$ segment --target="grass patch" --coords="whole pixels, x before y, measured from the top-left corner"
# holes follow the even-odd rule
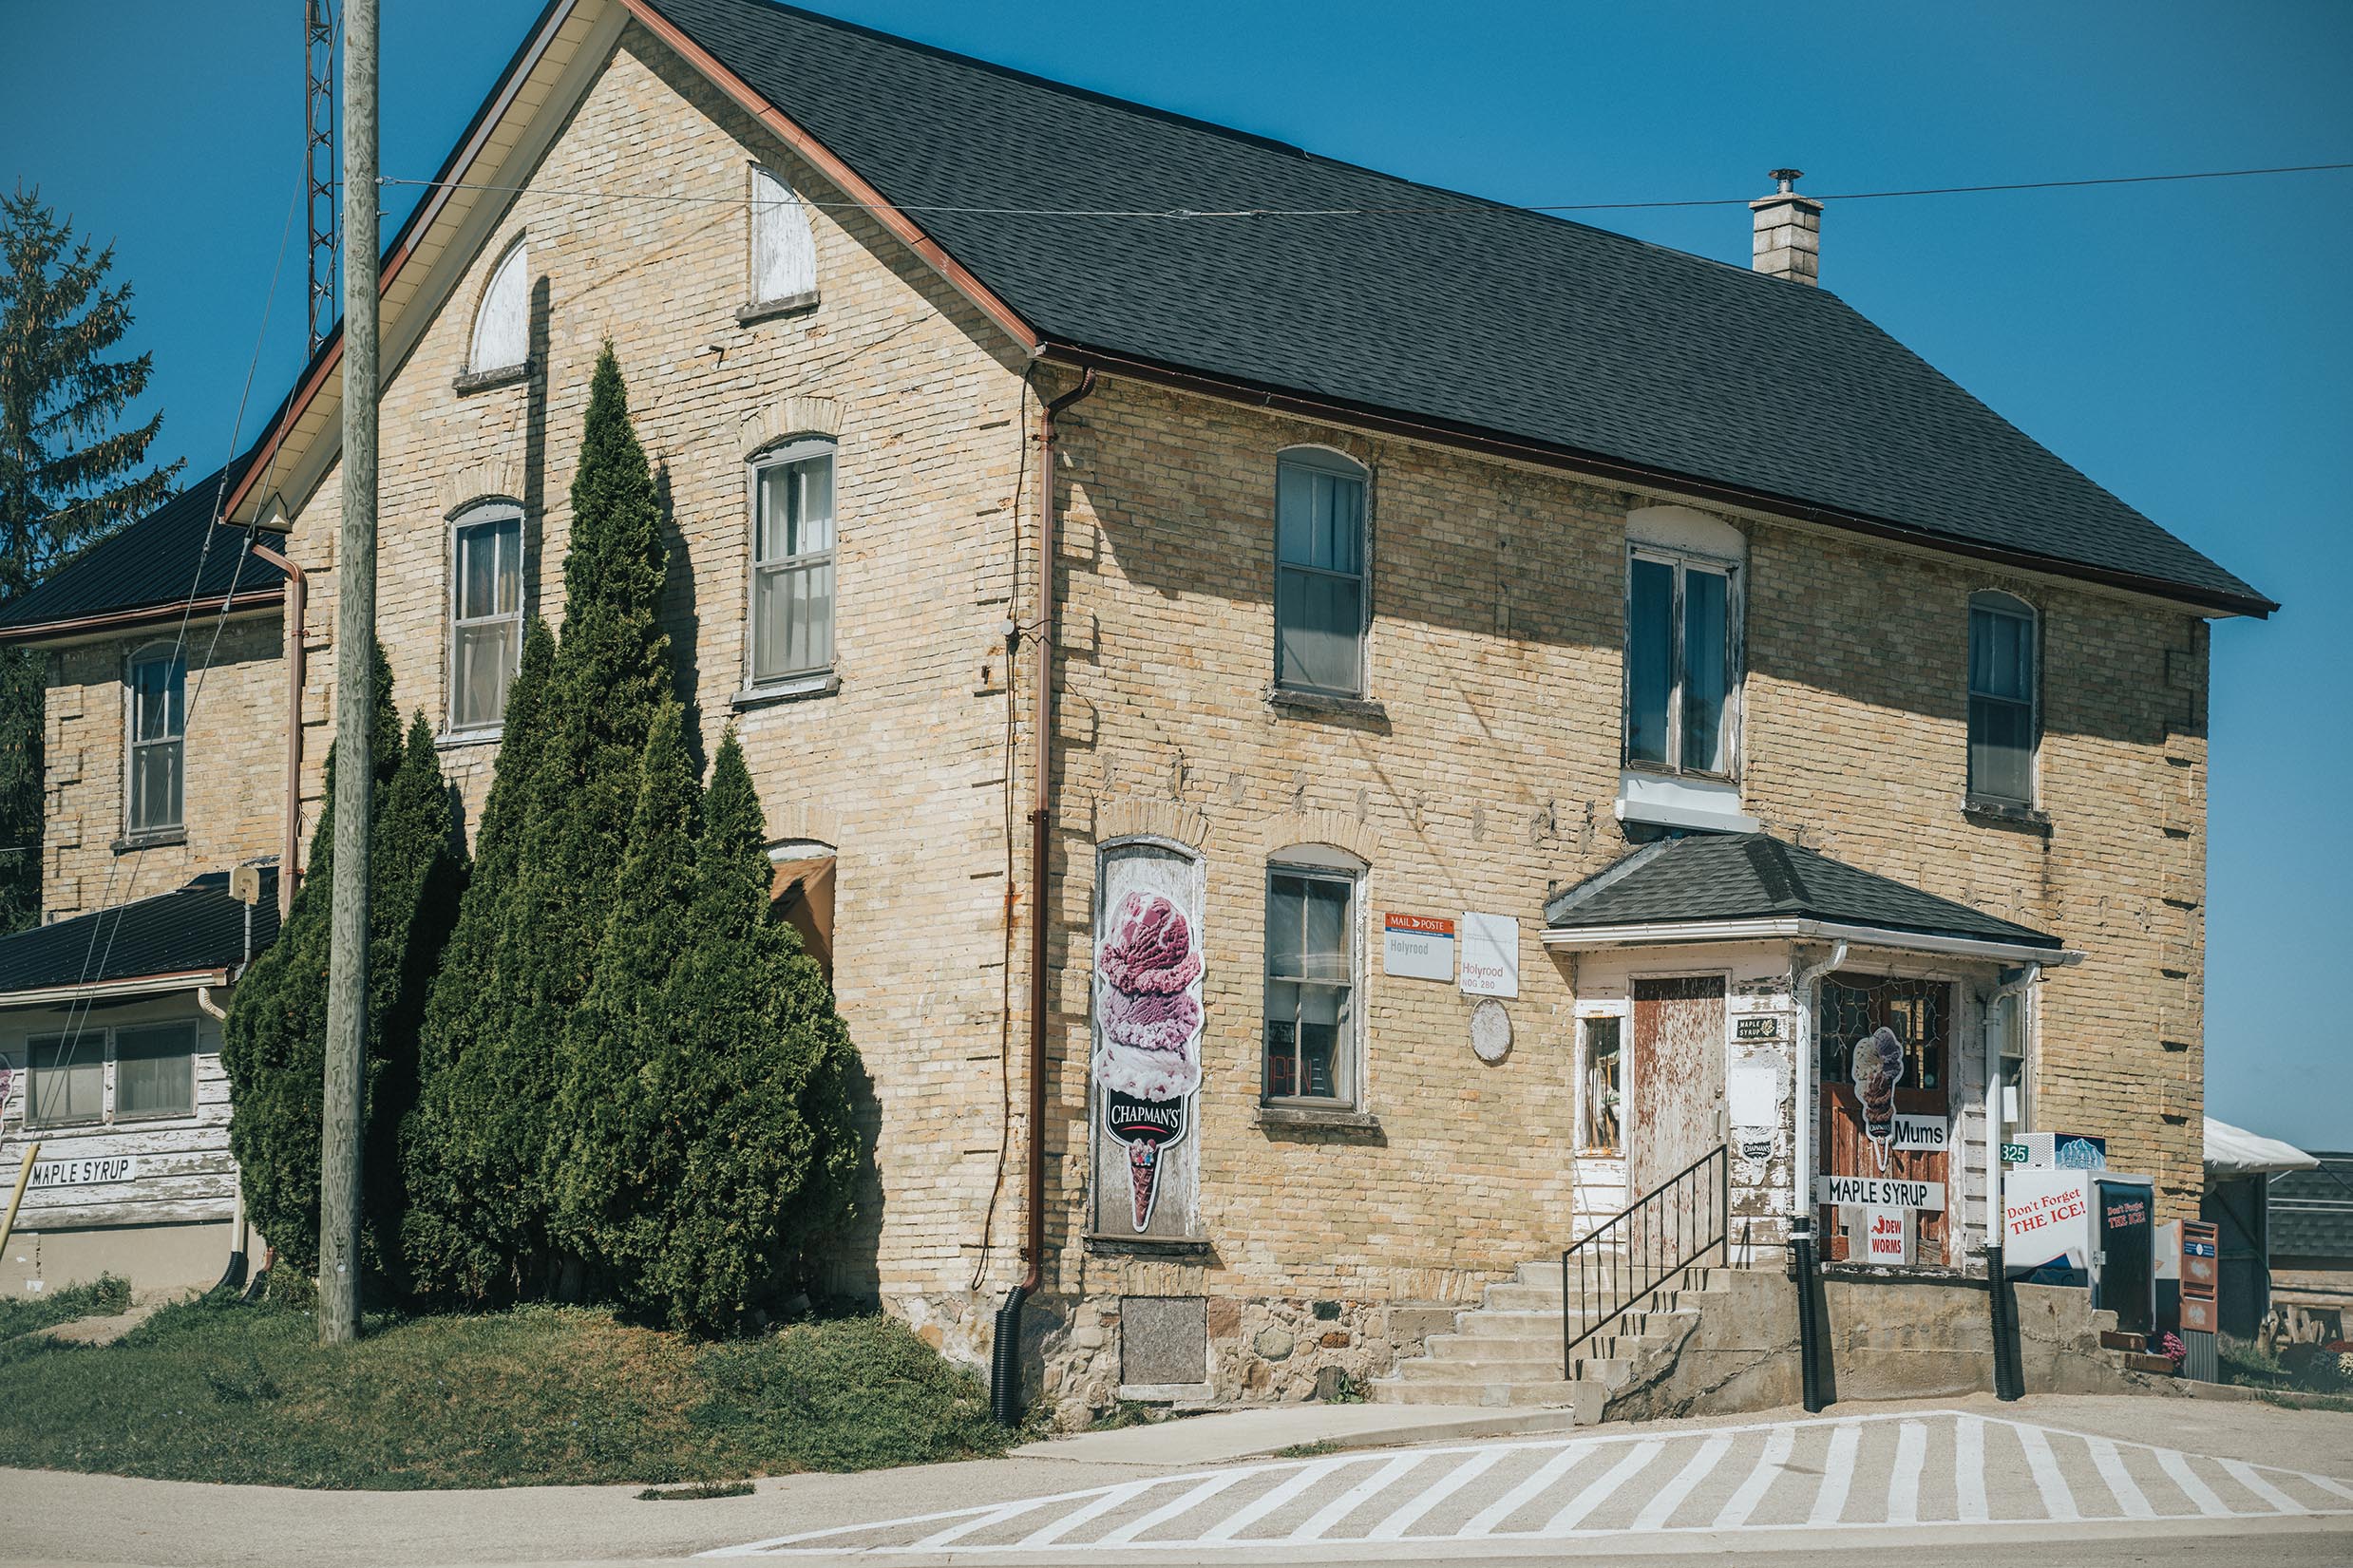
[[[639,1501],[694,1501],[719,1499],[751,1495],[755,1489],[750,1482],[702,1483],[670,1488],[648,1487],[636,1494]]]
[[[619,1322],[602,1310],[538,1306],[489,1315],[371,1318],[358,1346],[328,1350],[316,1345],[313,1315],[287,1307],[211,1299],[165,1308],[116,1345],[90,1348],[23,1339],[0,1346],[0,1465],[103,1472],[167,1479],[336,1488],[403,1489],[633,1482],[664,1485],[802,1470],[845,1470],[1002,1453],[1014,1437],[989,1421],[984,1387],[890,1319],[863,1316],[795,1325],[758,1339],[714,1344]]]
[[[116,1315],[129,1310],[130,1287],[125,1279],[108,1274],[92,1282],[18,1297],[0,1297],[0,1340],[86,1316]]]
[[[1333,1439],[1323,1439],[1293,1445],[1275,1450],[1272,1457],[1282,1459],[1300,1459],[1319,1457],[1341,1451],[1341,1443]]]

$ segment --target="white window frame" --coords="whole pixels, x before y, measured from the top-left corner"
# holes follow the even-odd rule
[[[131,653],[124,668],[123,769],[123,822],[126,841],[184,831],[187,784],[186,766],[186,658],[177,643],[160,642],[145,645]],[[178,727],[169,733],[151,737],[141,737],[138,675],[142,669],[157,663],[168,664],[177,691]],[[142,751],[168,746],[176,756],[174,771],[178,799],[168,821],[141,821],[140,762]]]
[[[1741,770],[1742,699],[1745,676],[1744,565],[1737,560],[1644,543],[1628,544],[1623,600],[1624,633],[1622,648],[1622,765],[1630,770],[1736,782]],[[1686,652],[1684,599],[1687,576],[1697,571],[1725,578],[1726,651],[1725,693],[1719,739],[1720,769],[1688,767],[1683,761]],[[1673,648],[1667,696],[1665,762],[1636,758],[1632,751],[1636,618],[1635,572],[1639,561],[1666,565],[1675,572],[1670,610]]]
[[[754,163],[749,169],[748,281],[746,315],[769,314],[816,304],[818,295],[814,232],[806,204],[782,173]]]
[[[22,1105],[23,1127],[37,1131],[68,1131],[120,1125],[138,1125],[192,1121],[199,1115],[201,1096],[199,1061],[203,1053],[203,1034],[195,1021],[161,1019],[103,1026],[29,1032],[23,1038],[27,1076]],[[166,1030],[182,1032],[187,1043],[189,1094],[186,1106],[138,1112],[121,1109],[119,1041],[123,1033],[142,1033]],[[47,1120],[37,1115],[43,1069],[36,1063],[39,1048],[72,1039],[75,1056],[99,1069],[99,1106],[93,1115],[66,1120]],[[94,1061],[85,1055],[94,1051]]]
[[[1270,608],[1272,622],[1273,686],[1277,690],[1361,701],[1370,689],[1370,633],[1373,617],[1372,587],[1375,494],[1372,470],[1347,454],[1326,446],[1301,445],[1282,449],[1277,454],[1273,519],[1274,581]],[[1353,688],[1324,687],[1284,679],[1282,669],[1282,622],[1283,582],[1286,572],[1356,582],[1357,588],[1357,678]],[[1359,489],[1357,547],[1358,569],[1354,575],[1283,560],[1282,554],[1281,474],[1285,467],[1296,467],[1331,477],[1353,481]]]
[[[787,440],[753,455],[747,466],[747,595],[745,603],[745,690],[762,692],[824,682],[833,671],[838,652],[842,585],[839,560],[843,516],[840,443],[827,435],[806,435]],[[832,582],[823,660],[805,667],[761,671],[759,641],[761,597],[764,574],[807,571],[822,566],[831,570]],[[833,514],[828,547],[794,556],[765,557],[761,555],[764,477],[769,470],[823,457],[829,465]]]
[[[1998,807],[2035,809],[2040,802],[2040,767],[2041,732],[2042,647],[2040,615],[2034,605],[2013,594],[1992,589],[1976,591],[1968,596],[1964,654],[1965,707],[1964,726],[1965,799]],[[1980,701],[2025,709],[2027,726],[2026,794],[2023,800],[1983,789],[1976,776],[1974,750],[1974,715]],[[2026,701],[1978,691],[1974,678],[1976,625],[1979,612],[2023,623],[2029,661]]]
[[[529,271],[527,243],[520,237],[511,245],[494,268],[479,300],[469,334],[467,373],[476,377],[525,366],[529,352]]]
[[[1335,1047],[1335,1067],[1345,1074],[1346,1094],[1338,1096],[1275,1095],[1270,1090],[1267,992],[1273,984],[1331,984],[1275,976],[1270,971],[1268,934],[1262,928],[1260,1064],[1259,1086],[1262,1105],[1274,1108],[1360,1111],[1369,1104],[1367,1081],[1366,896],[1370,868],[1355,856],[1328,845],[1292,845],[1269,857],[1261,878],[1261,918],[1275,878],[1285,877],[1345,885],[1350,893],[1345,926],[1348,948],[1348,1025]]]
[[[478,736],[497,733],[503,727],[503,700],[500,714],[461,724],[457,710],[462,681],[458,656],[464,630],[511,623],[513,652],[505,675],[508,693],[519,671],[529,581],[523,560],[525,544],[522,507],[511,501],[495,500],[471,503],[452,516],[448,524],[446,567],[447,579],[445,672],[447,693],[445,708],[446,734]],[[460,538],[472,529],[512,523],[516,594],[513,610],[481,616],[463,617],[464,562]]]

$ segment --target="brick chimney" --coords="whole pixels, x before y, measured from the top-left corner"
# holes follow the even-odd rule
[[[1818,284],[1821,202],[1794,193],[1793,183],[1804,172],[1791,167],[1769,171],[1777,185],[1776,193],[1751,202],[1753,217],[1753,271],[1811,286]]]

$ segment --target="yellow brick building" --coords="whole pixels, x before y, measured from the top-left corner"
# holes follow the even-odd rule
[[[2199,1190],[2207,619],[2269,603],[2074,473],[1813,287],[1819,207],[1786,189],[1757,204],[1757,272],[1741,273],[1010,73],[752,0],[557,0],[387,255],[377,626],[403,706],[434,719],[470,817],[489,784],[512,627],[560,616],[570,474],[597,351],[613,344],[670,514],[669,627],[707,745],[732,725],[759,784],[794,916],[818,932],[880,1104],[879,1181],[835,1275],[967,1359],[988,1356],[996,1309],[1029,1274],[1026,1375],[1073,1412],[1115,1398],[1285,1398],[1372,1380],[1453,1304],[1616,1210],[1685,1148],[1729,1147],[1736,1224],[1774,1242],[1801,1217],[1844,1247],[1849,1216],[1812,1201],[1799,1144],[1828,1156],[1849,1059],[1829,1014],[1908,1020],[1907,1086],[1946,1125],[1918,1260],[1983,1270],[1989,1074],[2015,1127],[2093,1133],[2178,1217]],[[215,486],[227,515],[192,601],[189,506],[142,587],[67,574],[0,614],[0,636],[49,649],[47,917],[85,923],[309,837],[331,723],[340,368],[331,339],[261,439]],[[8,1126],[45,1122],[44,1059],[92,986],[141,986],[196,1027],[199,998],[167,976],[28,968],[0,943],[0,1048],[20,1071]],[[1713,834],[1803,883],[1773,907],[1598,923],[1580,912],[1650,882]],[[168,1223],[227,1250],[235,1204],[217,1106],[147,1135],[189,1154]],[[67,1257],[158,1240],[124,1183],[25,1223]],[[179,647],[179,727],[139,728],[139,657]],[[1166,209],[1357,210],[1339,217],[1113,219],[1152,189]],[[161,737],[179,771],[161,817],[126,784]],[[92,1113],[57,1139],[118,1137],[110,1056]],[[1662,1046],[1695,1004],[1702,1045]],[[300,576],[248,556],[243,523]]]

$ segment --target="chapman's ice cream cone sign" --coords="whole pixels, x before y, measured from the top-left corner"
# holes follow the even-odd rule
[[[1133,1230],[1145,1233],[1158,1202],[1167,1153],[1186,1136],[1193,1095],[1201,1080],[1200,1046],[1203,1019],[1200,985],[1204,966],[1195,924],[1172,898],[1155,890],[1106,890],[1114,900],[1098,937],[1095,958],[1095,1033],[1092,1075],[1099,1088],[1103,1129],[1125,1152]],[[1097,1180],[1109,1183],[1115,1174],[1105,1169]]]
[[[1885,1173],[1895,1134],[1894,1093],[1905,1073],[1906,1056],[1902,1043],[1891,1030],[1882,1026],[1870,1036],[1854,1044],[1851,1056],[1851,1077],[1862,1106],[1865,1132],[1872,1146],[1880,1172]]]

